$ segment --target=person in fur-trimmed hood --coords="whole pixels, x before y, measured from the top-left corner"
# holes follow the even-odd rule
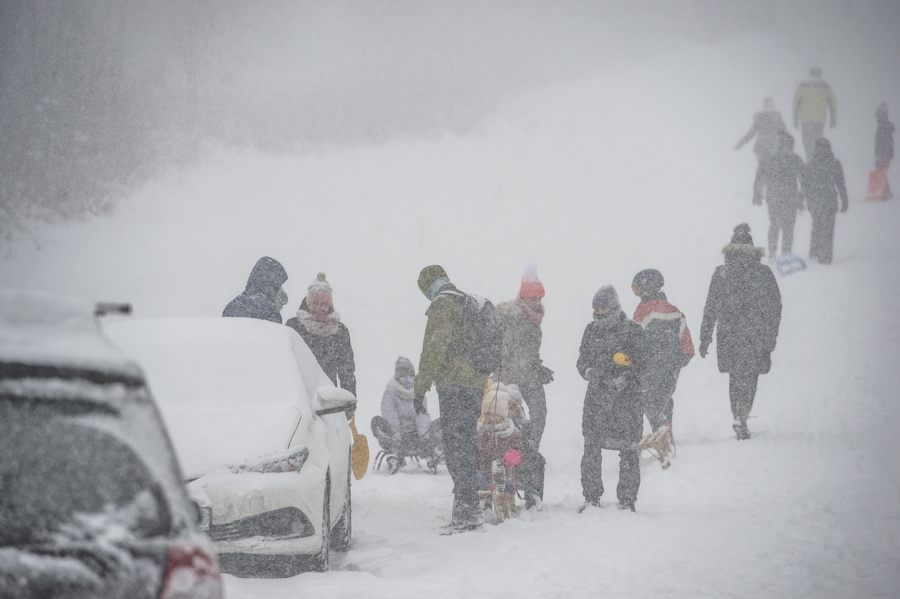
[[[671,431],[673,412],[673,396],[681,368],[687,365],[694,354],[694,347],[684,314],[676,307],[667,301],[666,295],[662,290],[664,278],[661,272],[655,269],[645,269],[636,274],[632,282],[632,290],[641,300],[632,318],[644,328],[648,351],[648,365],[642,378],[644,412],[654,432],[666,425]]]
[[[339,313],[334,310],[332,299],[332,288],[326,279],[326,274],[320,272],[315,280],[308,288],[307,296],[303,299],[295,317],[288,320],[286,325],[298,332],[307,344],[323,370],[335,385],[347,390],[356,395],[355,361],[348,328],[341,322]]]
[[[544,365],[540,356],[540,348],[542,341],[541,323],[545,313],[542,300],[546,292],[537,275],[536,266],[530,264],[526,267],[516,299],[497,304],[503,328],[502,365],[502,382],[517,385],[529,412],[529,430],[521,431],[533,441],[535,449],[539,448],[546,422],[547,410],[544,386],[553,380],[553,371]]]
[[[755,397],[759,375],[768,373],[771,366],[771,354],[775,347],[780,325],[782,305],[779,288],[771,269],[759,262],[765,250],[754,246],[749,227],[745,222],[735,228],[731,241],[722,251],[725,257],[725,264],[717,267],[712,276],[701,325],[699,353],[705,359],[716,328],[716,349],[719,372],[729,374],[729,392],[733,419],[733,428],[739,440],[750,438],[747,422]]]

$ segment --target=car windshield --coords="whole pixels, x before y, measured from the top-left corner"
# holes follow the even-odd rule
[[[121,384],[99,385],[85,381],[23,379],[0,381],[0,546],[13,546],[45,541],[63,535],[72,540],[93,538],[98,534],[138,537],[166,535],[184,522],[174,522],[170,502],[172,483],[179,475],[176,469],[168,482],[161,475],[173,462],[155,412],[143,388]]]

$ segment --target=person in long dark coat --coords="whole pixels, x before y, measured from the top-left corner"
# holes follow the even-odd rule
[[[602,466],[601,449],[617,450],[619,454],[619,480],[617,488],[618,508],[634,510],[640,484],[639,452],[637,446],[641,437],[643,422],[641,376],[645,367],[647,350],[642,326],[626,317],[621,308],[616,291],[611,285],[605,285],[596,292],[592,302],[594,310],[593,319],[585,328],[576,365],[579,373],[588,383],[584,404],[582,426],[584,438],[584,452],[581,463],[581,479],[585,501],[583,509],[591,506],[599,507],[604,488],[601,478]]]
[[[842,213],[848,210],[848,197],[841,163],[834,157],[829,140],[822,138],[816,141],[812,160],[805,166],[802,177],[803,191],[812,220],[812,226],[809,257],[823,264],[830,264],[832,260],[836,214],[839,208]],[[840,196],[840,207],[837,201]]]
[[[332,287],[328,282],[324,273],[319,273],[316,280],[309,286],[307,295],[302,301],[296,317],[289,319],[286,324],[299,333],[309,347],[320,366],[334,384],[356,395],[355,361],[348,328],[340,319],[340,314],[334,310],[332,299]]]
[[[754,184],[753,205],[761,205],[765,196],[770,223],[768,237],[769,261],[774,261],[777,256],[779,232],[782,240],[782,252],[791,253],[796,216],[802,200],[800,193],[800,178],[804,164],[802,159],[794,153],[794,137],[784,132],[781,137],[781,145],[779,151],[761,164],[758,169]]]
[[[251,272],[244,291],[227,304],[223,312],[223,317],[244,317],[270,321],[282,325],[282,317],[280,311],[288,301],[288,297],[282,286],[288,279],[286,271],[278,261],[269,257],[262,257],[257,262]]]
[[[699,353],[705,359],[716,328],[716,347],[719,372],[729,373],[729,392],[733,419],[733,428],[739,441],[750,437],[747,422],[755,397],[759,375],[770,372],[771,354],[775,347],[780,324],[782,304],[779,288],[771,269],[759,262],[764,252],[762,248],[754,247],[749,226],[743,223],[736,227],[730,243],[722,249],[726,264],[717,267],[712,276],[701,325]]]

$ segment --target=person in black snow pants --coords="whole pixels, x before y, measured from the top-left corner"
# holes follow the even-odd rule
[[[735,150],[739,149],[756,136],[753,147],[753,151],[756,156],[758,165],[762,163],[776,153],[779,147],[781,134],[788,133],[786,126],[780,113],[775,109],[774,100],[770,97],[765,97],[763,110],[754,114],[752,126],[746,134],[736,143]]]
[[[588,383],[584,404],[582,427],[584,438],[584,452],[581,463],[581,480],[585,502],[581,512],[590,507],[600,507],[600,499],[604,491],[601,475],[602,469],[601,449],[615,450],[619,452],[619,480],[617,488],[618,508],[634,511],[640,485],[640,470],[638,444],[641,437],[643,422],[641,379],[646,363],[646,348],[644,332],[640,325],[627,318],[621,308],[616,291],[611,285],[605,285],[595,293],[592,303],[594,309],[593,320],[585,327],[576,367],[579,373]]]
[[[282,325],[282,317],[280,311],[288,301],[288,297],[282,286],[288,279],[286,271],[278,261],[269,257],[261,257],[253,268],[249,277],[244,291],[228,303],[223,312],[222,317],[244,317],[270,321]]]
[[[534,265],[528,265],[522,278],[519,292],[515,299],[499,303],[497,308],[503,327],[503,341],[501,382],[517,386],[528,408],[530,424],[527,431],[522,431],[533,443],[533,449],[538,451],[546,423],[547,410],[544,386],[553,380],[553,371],[543,364],[540,354],[542,339],[541,323],[545,312],[542,302],[545,292]]]
[[[883,196],[879,199],[886,200],[892,198],[892,192],[886,177],[887,170],[894,155],[894,146],[893,135],[895,128],[894,124],[888,119],[888,109],[886,103],[881,103],[876,110],[877,127],[875,137],[875,170],[884,171],[885,177],[885,184]]]
[[[800,186],[801,173],[804,166],[803,160],[794,153],[794,137],[786,133],[781,136],[781,144],[778,152],[759,166],[754,184],[753,205],[761,205],[765,196],[770,224],[768,234],[769,261],[773,262],[777,256],[778,240],[780,232],[782,252],[790,253],[792,249],[795,222],[798,209],[801,205]]]
[[[644,412],[654,432],[664,426],[672,431],[673,407],[673,396],[681,369],[688,364],[694,354],[694,347],[684,314],[668,301],[666,295],[662,290],[664,279],[662,273],[655,269],[645,269],[634,275],[631,289],[641,300],[632,318],[644,328],[648,355],[647,365],[642,378]]]
[[[725,257],[725,264],[717,267],[712,276],[701,325],[699,353],[702,358],[706,357],[715,327],[718,368],[720,372],[729,374],[729,390],[734,429],[738,440],[750,439],[747,422],[755,397],[759,375],[770,372],[771,354],[775,347],[780,324],[782,306],[780,292],[772,270],[759,262],[764,252],[762,248],[754,247],[749,226],[743,222],[735,228],[731,241],[722,251]]]
[[[319,273],[316,279],[308,288],[307,296],[303,299],[295,317],[288,320],[286,324],[300,334],[316,358],[320,366],[334,384],[356,395],[355,361],[349,331],[345,324],[340,321],[340,314],[334,310],[332,299],[332,288],[326,279],[325,273]]]
[[[803,192],[812,220],[812,226],[809,257],[823,264],[830,264],[832,260],[835,229],[836,214],[839,208],[842,213],[848,210],[848,197],[841,163],[834,156],[829,139],[821,138],[816,141],[812,160],[805,167],[802,173]],[[840,196],[840,207],[837,201]]]
[[[489,373],[476,371],[454,348],[462,347],[465,339],[464,328],[464,301],[440,265],[430,265],[421,270],[417,283],[419,289],[430,302],[417,375],[414,382],[414,405],[419,413],[425,413],[425,395],[434,384],[437,390],[440,414],[441,432],[445,461],[454,484],[453,489],[454,499],[451,522],[441,533],[448,534],[483,529],[484,519],[477,492],[475,453],[476,424],[481,414],[483,395],[488,383]]]

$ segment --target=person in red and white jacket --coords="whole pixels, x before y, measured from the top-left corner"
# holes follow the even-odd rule
[[[668,301],[661,289],[664,284],[663,275],[657,269],[645,269],[636,274],[632,283],[632,292],[642,300],[634,312],[633,320],[641,325],[645,332],[648,360],[642,378],[642,387],[644,412],[654,432],[662,426],[668,426],[671,431],[673,411],[673,396],[680,371],[694,355],[694,347],[684,314]]]

